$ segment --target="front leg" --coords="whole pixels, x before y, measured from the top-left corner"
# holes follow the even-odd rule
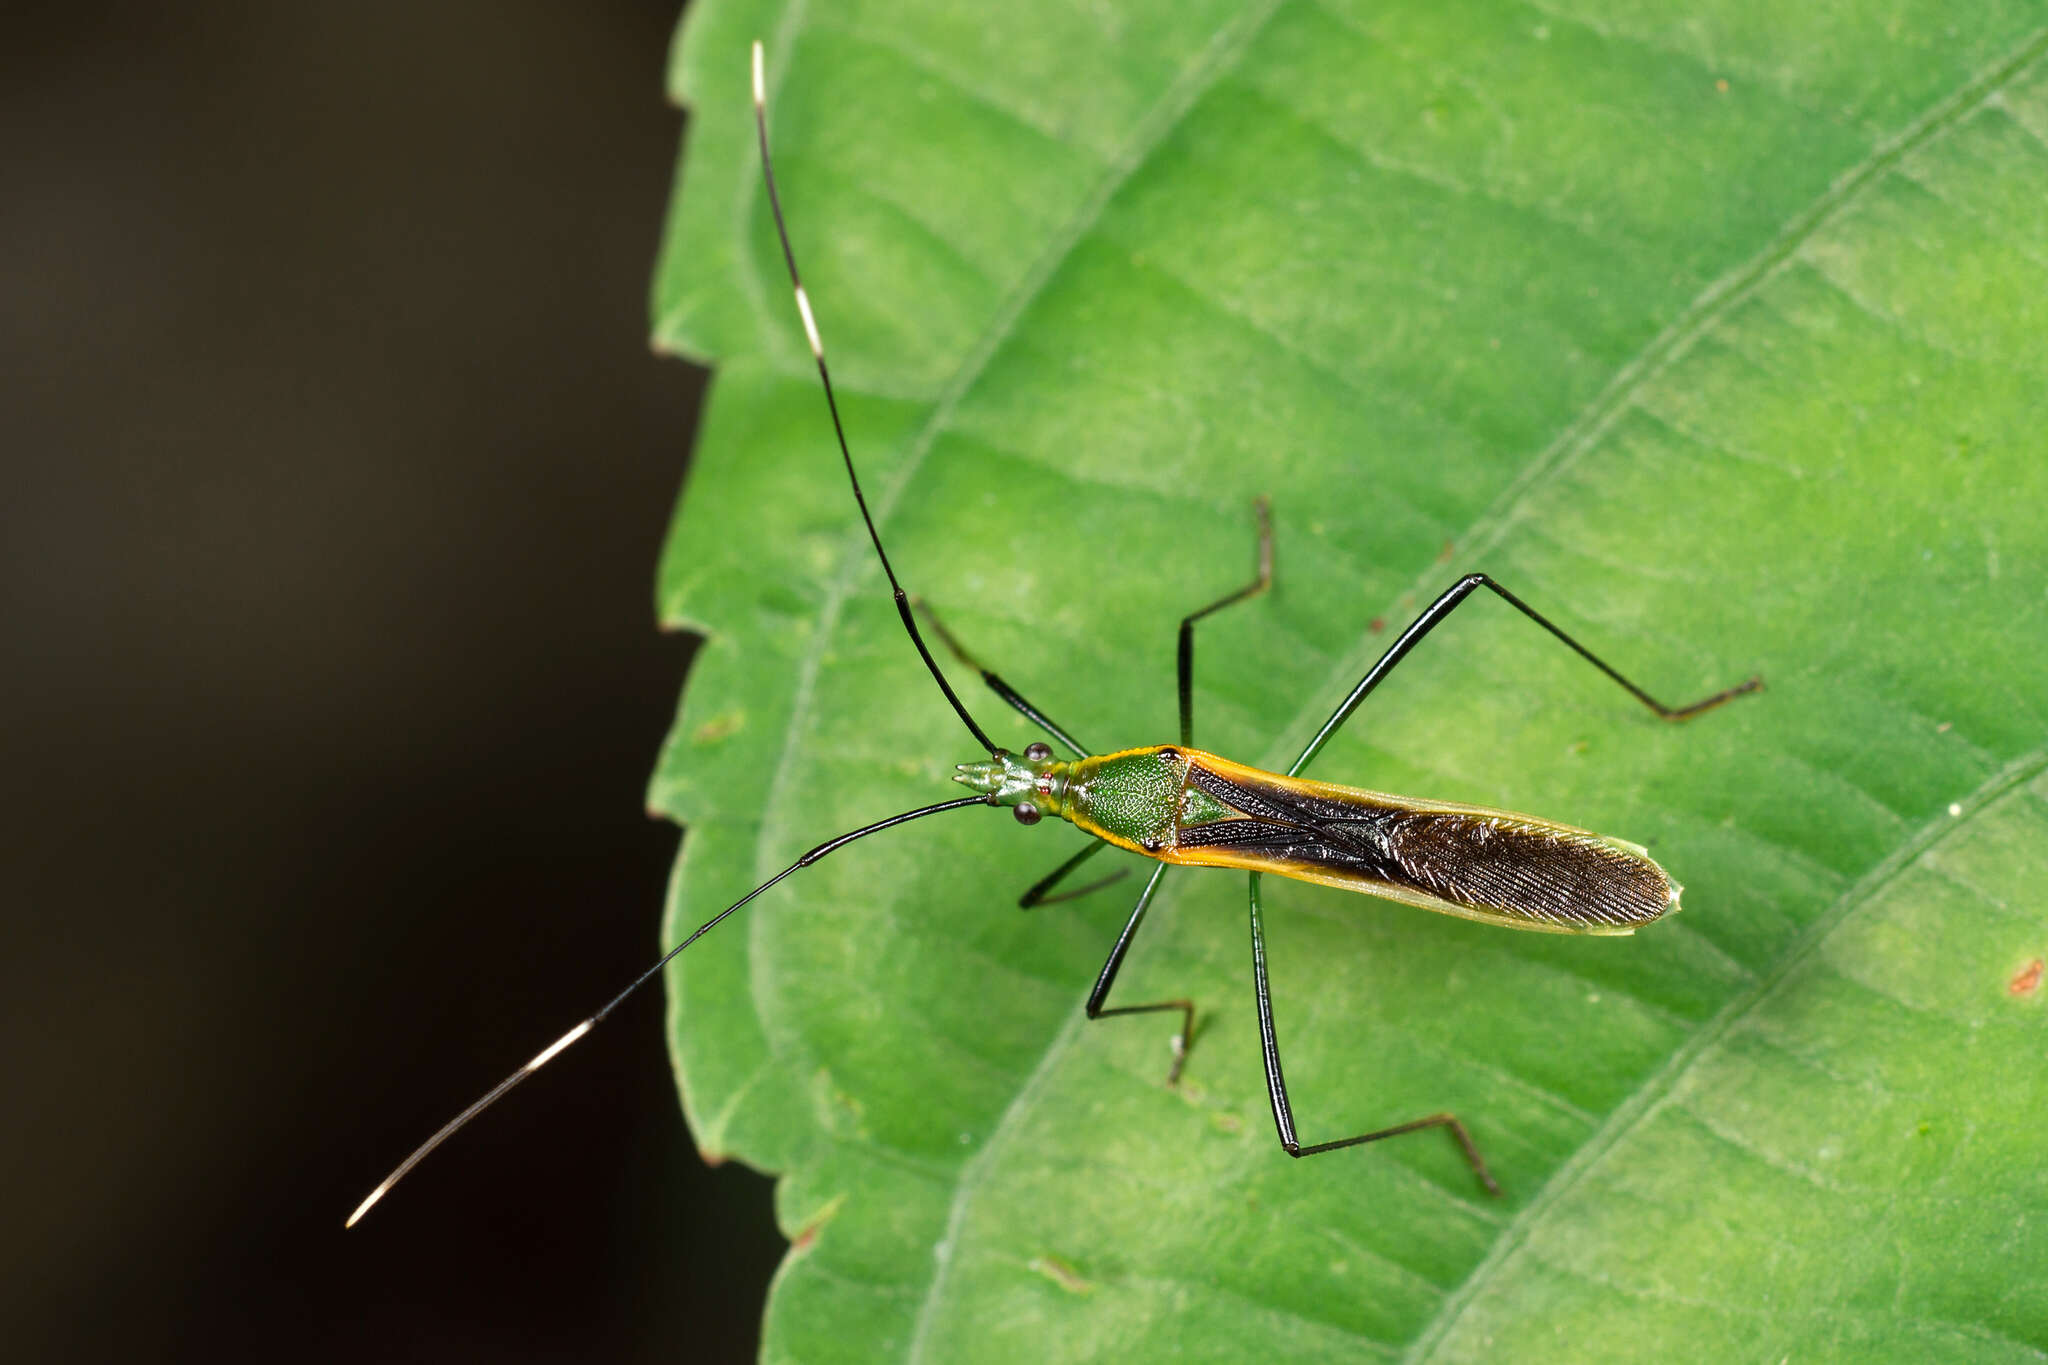
[[[1087,1017],[1092,1021],[1112,1016],[1177,1011],[1182,1015],[1181,1027],[1172,1042],[1173,1058],[1167,1085],[1177,1084],[1192,1040],[1195,1015],[1191,1000],[1179,999],[1129,1006],[1106,1008],[1104,1003],[1153,896],[1168,867],[1162,862],[1149,879],[1085,1003]]]
[[[1084,886],[1054,895],[1053,890],[1082,864],[1110,845],[1097,838],[1031,886],[1018,900],[1019,909],[1030,909],[1077,899],[1109,885],[1127,875],[1129,868],[1122,868]]]

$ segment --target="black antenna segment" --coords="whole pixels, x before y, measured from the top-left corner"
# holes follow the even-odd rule
[[[909,599],[896,576],[871,515],[849,449],[815,318],[801,279],[782,212],[772,165],[766,120],[762,43],[755,41],[752,48],[752,88],[762,167],[771,209],[794,292],[796,305],[822,382],[833,425],[852,490],[871,541],[890,584],[899,616],[927,669],[964,725],[992,757],[1003,752],[987,735],[964,706],[933,657],[919,631]]]
[[[898,814],[849,832],[818,845],[698,927],[603,1006],[510,1075],[442,1127],[395,1168],[355,1209],[344,1226],[353,1226],[408,1173],[439,1146],[575,1042],[581,1039],[688,947],[748,903],[795,872],[810,865],[846,845],[883,830],[941,812],[992,803],[988,797],[976,796],[952,800]]]

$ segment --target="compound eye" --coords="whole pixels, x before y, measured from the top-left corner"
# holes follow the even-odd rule
[[[1050,746],[1042,742],[1033,742],[1026,747],[1023,755],[1026,760],[1034,762],[1043,762],[1052,758],[1052,751]]]
[[[1013,808],[1013,814],[1019,824],[1029,826],[1037,824],[1042,818],[1042,812],[1034,803],[1027,801],[1017,803]]]

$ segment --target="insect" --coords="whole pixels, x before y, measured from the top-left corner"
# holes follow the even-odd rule
[[[764,182],[797,309],[818,373],[851,491],[907,634],[933,680],[986,757],[958,765],[955,779],[974,794],[902,812],[821,843],[703,923],[608,1002],[442,1127],[377,1186],[347,1220],[351,1226],[438,1145],[586,1034],[691,944],[781,881],[851,843],[927,816],[973,807],[1007,807],[1022,826],[1057,815],[1094,839],[1028,890],[1019,902],[1026,908],[1089,893],[1108,881],[1055,895],[1068,876],[1107,846],[1137,853],[1156,863],[1085,1001],[1088,1019],[1155,1014],[1178,1015],[1169,1085],[1181,1076],[1196,1014],[1192,999],[1108,1005],[1119,971],[1170,866],[1218,867],[1248,870],[1254,985],[1269,1101],[1281,1147],[1292,1157],[1316,1155],[1430,1128],[1446,1128],[1485,1188],[1500,1191],[1463,1122],[1447,1111],[1335,1140],[1303,1144],[1297,1133],[1274,1027],[1261,916],[1261,880],[1267,874],[1329,885],[1490,924],[1551,933],[1625,935],[1677,908],[1680,888],[1639,845],[1531,816],[1469,805],[1413,799],[1311,780],[1300,775],[1363,702],[1424,637],[1481,588],[1505,601],[1667,721],[1684,721],[1762,686],[1756,677],[1685,706],[1665,706],[1492,578],[1474,572],[1459,579],[1402,631],[1350,691],[1283,774],[1255,769],[1193,747],[1194,632],[1198,621],[1266,592],[1272,582],[1272,537],[1266,500],[1257,502],[1257,571],[1251,582],[1181,618],[1177,638],[1179,742],[1094,755],[995,671],[983,666],[899,581],[869,509],[845,434],[819,330],[787,231],[770,157],[761,44],[752,48],[752,89]],[[957,695],[918,626],[921,614],[943,647],[1009,705],[1074,755],[1063,760],[1043,741],[1012,754],[993,742]]]

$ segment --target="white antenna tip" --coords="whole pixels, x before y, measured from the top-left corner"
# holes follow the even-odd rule
[[[529,1073],[537,1070],[551,1060],[562,1051],[588,1033],[592,1026],[592,1021],[586,1020],[572,1029],[561,1038],[540,1053],[527,1064],[524,1070]]]
[[[795,289],[795,296],[810,346],[816,359],[823,360],[822,345],[818,330],[806,292],[800,284]]]
[[[345,1222],[345,1229],[353,1227],[391,1188],[393,1182],[387,1179],[373,1190],[357,1207]]]
[[[765,97],[763,67],[764,63],[763,43],[757,39],[752,44],[752,84],[754,101],[758,109],[765,104]]]

